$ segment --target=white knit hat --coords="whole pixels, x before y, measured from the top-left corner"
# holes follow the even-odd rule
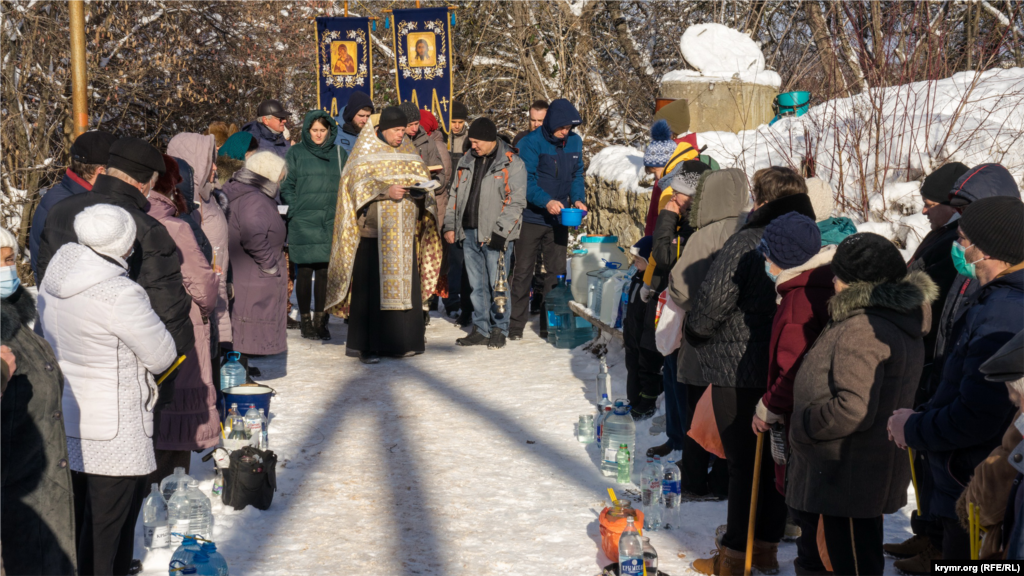
[[[79,243],[92,249],[96,252],[114,259],[127,268],[127,264],[123,258],[131,249],[136,237],[136,226],[134,220],[124,208],[107,204],[98,204],[86,208],[75,217],[74,228]]]
[[[285,169],[286,164],[285,160],[273,152],[267,151],[262,151],[254,154],[245,161],[245,168],[268,179],[273,184],[278,183],[282,173]]]
[[[0,227],[0,248],[10,248],[14,251],[14,256],[17,257],[19,249],[16,237],[14,234],[4,228]]]
[[[831,218],[834,206],[833,192],[828,182],[816,177],[806,179],[807,193],[810,199],[815,215],[816,222],[821,222]]]

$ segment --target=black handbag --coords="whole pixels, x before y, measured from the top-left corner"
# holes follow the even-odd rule
[[[250,505],[260,510],[267,510],[271,505],[276,487],[276,470],[277,456],[271,451],[262,451],[249,446],[231,452],[229,467],[223,472],[224,482],[222,497],[223,504],[231,506],[236,510],[241,510]]]

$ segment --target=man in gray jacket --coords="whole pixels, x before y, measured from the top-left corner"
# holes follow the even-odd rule
[[[493,288],[497,278],[499,257],[504,252],[506,282],[510,267],[513,245],[520,233],[522,212],[526,205],[527,176],[524,164],[508,144],[498,139],[496,125],[489,118],[479,118],[471,125],[468,135],[472,151],[464,155],[457,167],[444,218],[444,239],[450,244],[462,241],[465,255],[465,268],[472,288],[473,330],[469,336],[457,340],[457,344],[467,346],[487,344],[490,350],[504,347],[509,327],[509,310],[499,314],[493,304]]]

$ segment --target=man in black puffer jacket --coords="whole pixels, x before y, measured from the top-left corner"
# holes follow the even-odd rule
[[[78,239],[73,227],[76,216],[87,207],[99,204],[110,204],[122,207],[131,215],[136,225],[136,238],[131,255],[126,260],[129,265],[129,277],[145,290],[155,311],[174,339],[178,356],[186,353],[196,345],[190,314],[191,300],[184,287],[176,245],[164,226],[145,212],[148,196],[157,176],[165,171],[162,154],[145,141],[137,138],[126,137],[118,140],[111,146],[106,174],[99,176],[91,192],[71,196],[54,205],[47,217],[40,245],[37,282],[41,284],[50,261],[60,247]],[[158,406],[168,403],[173,396],[173,378],[168,378],[161,386]]]
[[[728,530],[722,539],[718,553],[711,559],[694,561],[694,569],[705,574],[717,573],[723,555],[745,551],[756,443],[756,437],[750,425],[759,399],[764,393],[768,379],[769,349],[773,319],[776,311],[776,294],[773,281],[766,272],[764,260],[756,250],[767,224],[784,214],[794,212],[815,218],[804,179],[790,168],[772,167],[758,171],[754,176],[753,189],[755,209],[742,229],[727,240],[712,264],[686,322],[685,333],[688,342],[695,347],[704,375],[713,386],[712,404],[729,468]],[[755,533],[753,566],[766,573],[779,569],[776,556],[777,545],[784,532],[787,511],[784,497],[774,488],[774,464],[769,450],[764,450]]]

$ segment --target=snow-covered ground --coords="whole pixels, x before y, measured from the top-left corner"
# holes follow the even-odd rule
[[[346,326],[332,318],[333,340],[325,343],[306,341],[290,330],[288,353],[252,361],[264,374],[262,381],[278,390],[271,407],[270,446],[278,454],[277,491],[271,509],[261,512],[251,508],[236,512],[214,501],[215,539],[235,575],[335,574],[339,573],[521,575],[539,572],[591,576],[609,562],[600,550],[597,515],[608,502],[607,488],[624,489],[599,473],[596,447],[579,445],[572,432],[579,415],[595,410],[590,400],[599,363],[589,352],[556,350],[528,329],[526,338],[499,351],[455,346],[454,340],[465,332],[436,315],[427,331],[427,353],[368,367],[345,355]],[[726,521],[726,502],[692,502],[683,505],[681,528],[649,534],[659,554],[662,570],[675,576],[691,573],[690,561],[710,551],[715,528]],[[136,538],[136,556],[144,561],[146,575],[166,574],[170,549],[148,553],[142,546],[141,517]],[[887,542],[907,538],[911,505],[885,520]],[[622,346],[611,346],[609,358],[616,396],[626,395]],[[193,455],[192,472],[208,495],[213,481],[213,467]],[[637,453],[666,440],[648,433],[650,421],[638,425]],[[782,574],[793,574],[794,543],[781,544]]]

